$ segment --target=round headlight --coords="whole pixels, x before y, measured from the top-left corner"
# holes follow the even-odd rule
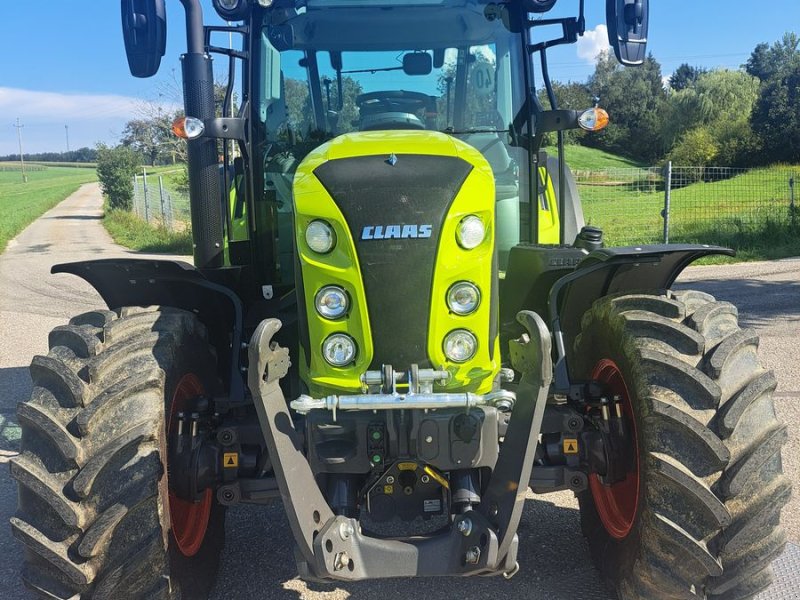
[[[449,360],[456,363],[463,363],[473,358],[477,350],[477,340],[472,332],[461,329],[450,332],[444,339],[444,353]]]
[[[450,310],[454,313],[461,316],[472,314],[478,308],[481,299],[480,292],[477,286],[469,282],[463,281],[453,284],[447,293],[447,303]]]
[[[336,244],[336,238],[334,230],[327,222],[320,220],[315,220],[310,223],[305,231],[306,242],[311,250],[320,254],[324,254],[330,252]]]
[[[331,365],[337,367],[343,367],[353,362],[356,355],[356,345],[354,340],[349,336],[345,334],[333,334],[327,338],[323,344],[323,355],[326,361]]]
[[[327,319],[339,319],[347,313],[349,306],[349,299],[347,293],[342,288],[335,286],[326,286],[319,290],[315,298],[316,309],[321,316]]]
[[[480,245],[484,240],[486,235],[486,230],[483,221],[475,215],[471,215],[464,218],[457,227],[457,240],[460,246],[467,250],[473,249]]]

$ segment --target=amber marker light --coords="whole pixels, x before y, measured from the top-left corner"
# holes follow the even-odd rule
[[[172,132],[178,137],[190,140],[195,139],[203,135],[205,128],[204,123],[199,119],[192,117],[180,117],[173,122],[172,127]]]
[[[604,109],[597,107],[593,107],[583,112],[578,119],[578,123],[581,128],[587,131],[600,131],[607,127],[610,121],[609,115]]]

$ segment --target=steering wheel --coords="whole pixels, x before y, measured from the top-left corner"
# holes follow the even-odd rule
[[[421,110],[435,113],[435,98],[422,93],[397,90],[372,92],[360,95],[356,99],[356,104],[360,112],[360,119],[359,128],[363,131],[386,129],[403,129],[426,130],[426,124],[415,114]]]

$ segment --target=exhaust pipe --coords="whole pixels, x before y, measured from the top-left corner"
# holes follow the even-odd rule
[[[221,267],[224,263],[224,253],[222,199],[218,157],[218,141],[214,138],[201,137],[187,142],[190,206],[195,266],[200,269]],[[185,114],[204,121],[215,118],[214,85],[211,57],[205,53],[203,15],[200,0],[181,0],[186,13],[187,53],[181,56]]]

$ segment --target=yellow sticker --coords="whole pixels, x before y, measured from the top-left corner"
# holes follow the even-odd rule
[[[384,494],[389,495],[393,494],[393,485],[385,485],[383,489]]]
[[[577,439],[563,439],[563,450],[564,454],[578,454],[578,443]]]
[[[402,462],[397,465],[399,470],[404,471],[413,471],[417,469],[417,463],[411,462]]]
[[[234,452],[230,453],[223,453],[223,468],[238,468],[238,453]]]

